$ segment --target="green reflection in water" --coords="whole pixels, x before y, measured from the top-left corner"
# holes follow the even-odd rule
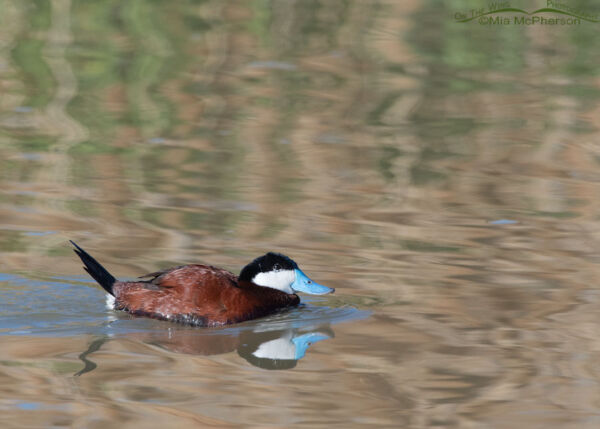
[[[63,158],[59,168],[4,156],[0,161],[2,179],[40,184],[60,170],[57,186],[76,185],[85,191],[59,197],[61,208],[70,215],[147,223],[165,230],[224,233],[258,221],[253,237],[272,240],[293,228],[305,208],[297,209],[307,198],[326,199],[341,187],[364,182],[375,188],[384,183],[443,189],[453,185],[452,169],[476,158],[492,146],[481,147],[472,137],[485,130],[527,130],[536,118],[524,119],[521,112],[484,116],[463,107],[483,102],[480,97],[491,95],[491,104],[528,89],[546,112],[551,110],[557,94],[574,98],[578,111],[596,100],[599,92],[586,78],[598,73],[588,52],[599,42],[590,35],[597,29],[593,25],[560,28],[561,34],[552,33],[542,45],[521,26],[491,27],[475,23],[459,24],[450,19],[452,12],[470,7],[469,2],[425,2],[397,19],[405,19],[402,33],[391,31],[387,17],[406,12],[392,4],[381,2],[328,1],[288,2],[259,0],[250,2],[184,1],[175,5],[143,1],[73,2],[68,10],[71,39],[65,53],[76,83],[76,91],[66,104],[66,113],[88,132],[85,137],[65,145],[67,131],[49,117],[45,126],[2,127],[1,132],[11,138],[10,154],[57,152]],[[23,105],[44,113],[60,96],[54,69],[48,65],[57,53],[46,51],[54,26],[51,15],[57,3],[40,1],[27,11],[27,19],[21,23],[9,54],[22,84]],[[393,41],[418,54],[417,58],[405,61],[390,47]],[[573,123],[571,131],[584,134],[595,131],[588,122]],[[571,81],[566,85],[543,80],[543,74],[552,72]],[[535,70],[528,60],[537,55],[549,59],[542,69]],[[38,196],[41,205],[49,205],[49,196]],[[17,204],[15,195],[1,197]],[[497,145],[514,144],[508,137]],[[105,203],[108,195],[119,203]],[[109,215],[107,205],[117,206]],[[19,118],[32,117],[24,111]]]

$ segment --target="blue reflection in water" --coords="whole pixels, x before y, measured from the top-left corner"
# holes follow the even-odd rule
[[[36,402],[20,402],[16,404],[17,408],[28,411],[40,409],[40,404]]]
[[[516,224],[519,222],[515,220],[505,219],[497,219],[499,220],[495,220],[489,221],[489,224],[496,225],[509,225]]]

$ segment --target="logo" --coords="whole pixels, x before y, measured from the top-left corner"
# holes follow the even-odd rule
[[[509,1],[494,2],[490,3],[487,8],[472,9],[465,12],[456,12],[454,16],[455,22],[464,23],[475,21],[482,25],[579,25],[583,22],[600,23],[600,18],[597,13],[590,13],[586,11],[568,4],[557,1],[547,0],[545,7],[529,12],[522,9],[513,7]]]

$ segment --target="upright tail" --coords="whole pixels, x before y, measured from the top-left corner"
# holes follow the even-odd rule
[[[85,266],[84,269],[110,294],[114,296],[113,290],[113,286],[116,280],[104,267],[85,251],[70,239],[71,244],[75,247],[74,251],[80,258]]]

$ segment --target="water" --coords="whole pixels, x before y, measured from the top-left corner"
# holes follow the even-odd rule
[[[0,426],[5,427],[363,427],[552,427],[595,428],[599,425],[600,267],[598,100],[597,23],[574,26],[492,26],[453,22],[454,13],[472,8],[462,2],[282,1],[93,2],[54,0],[3,2],[0,21]],[[333,296],[303,298],[303,306],[270,317],[220,329],[194,329],[109,311],[102,290],[87,277],[67,240],[76,240],[120,278],[126,279],[181,263],[205,262],[235,271],[269,249],[291,255],[311,278],[337,290]],[[514,6],[532,10],[544,5],[532,4]],[[596,7],[580,3],[590,14]]]

